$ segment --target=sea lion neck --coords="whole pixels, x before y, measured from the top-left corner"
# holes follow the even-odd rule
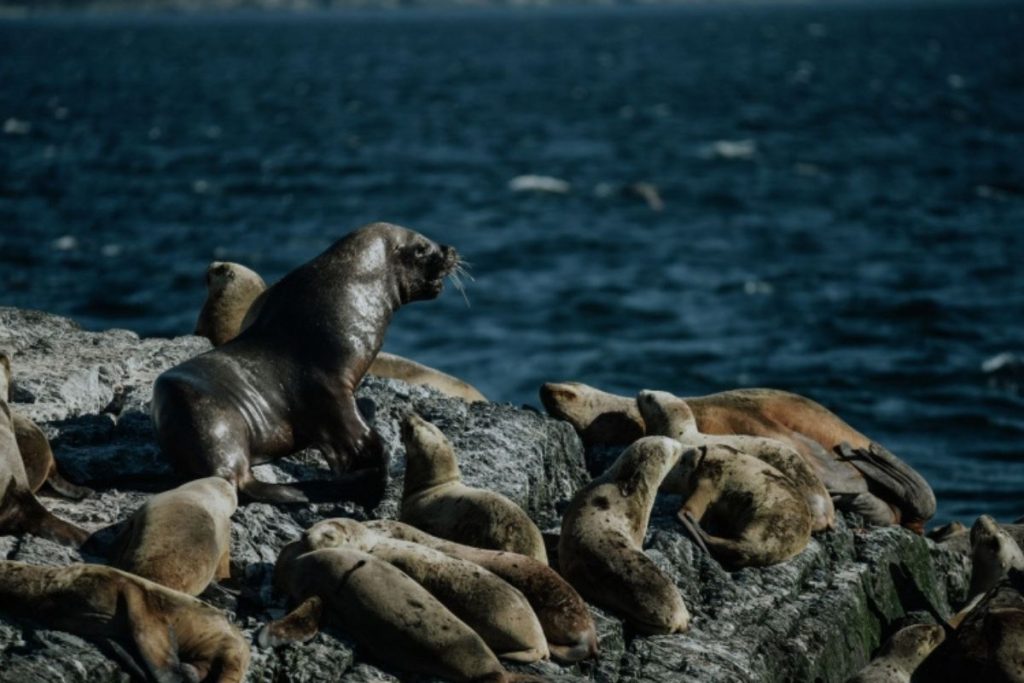
[[[441,442],[425,443],[415,441],[406,444],[406,467],[404,485],[404,496],[410,496],[449,483],[461,481],[461,473],[451,444],[446,441]]]

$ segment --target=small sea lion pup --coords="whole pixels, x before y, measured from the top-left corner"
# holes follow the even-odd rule
[[[259,275],[242,265],[229,262],[212,262],[208,268],[206,277],[208,294],[196,325],[195,334],[207,337],[215,346],[220,346],[234,338],[255,319],[263,302],[253,305],[267,287]],[[446,395],[469,401],[487,401],[486,397],[474,387],[458,378],[408,359],[380,351],[366,373],[375,376],[402,380],[411,384],[430,386]]]
[[[734,567],[766,566],[787,560],[802,551],[810,539],[812,520],[804,493],[781,472],[767,463],[743,453],[731,444],[728,436],[706,442],[696,428],[696,422],[686,402],[665,392],[643,391],[637,395],[637,404],[649,431],[667,436],[681,443],[685,450],[676,467],[662,486],[663,490],[684,494],[685,501],[677,516],[693,539],[724,564]],[[701,527],[701,522],[717,532],[712,536]]]
[[[664,634],[685,631],[689,623],[689,613],[675,585],[641,549],[658,487],[682,455],[682,446],[676,441],[661,437],[644,437],[628,447],[605,473],[577,492],[564,515],[559,544],[559,560],[562,575],[589,601],[622,617],[633,629],[643,634]]]
[[[175,489],[153,496],[131,517],[116,543],[111,561],[114,566],[172,589],[191,595],[200,595],[213,580],[229,577],[231,517],[237,506],[237,491],[231,483],[219,477],[209,477],[187,483]]]
[[[945,639],[945,630],[941,625],[927,624],[917,624],[902,629],[889,638],[876,657],[846,683],[910,683],[912,674],[928,656]]]
[[[595,622],[583,599],[561,576],[547,565],[527,556],[508,552],[487,550],[448,541],[431,535],[407,524],[392,520],[375,520],[364,523],[367,528],[395,539],[413,542],[478,565],[491,572],[521,591],[529,602],[542,626],[552,657],[561,663],[571,663],[598,656],[598,641]]]
[[[316,445],[338,478],[348,470],[374,468],[378,478],[365,477],[347,492],[335,481],[331,493],[365,498],[364,502],[375,503],[383,493],[387,457],[378,434],[367,425],[357,408],[353,393],[379,349],[393,313],[404,303],[435,298],[442,291],[444,278],[457,266],[458,257],[453,247],[439,246],[418,233],[386,223],[375,223],[353,232],[266,290],[254,322],[232,341],[174,367],[156,378],[152,413],[158,441],[164,453],[183,472],[191,477],[220,476],[236,484],[242,493],[254,500],[285,503],[309,501],[310,486],[262,483],[253,476],[251,467]]]
[[[133,672],[140,679],[151,677],[158,681],[215,681],[219,683],[237,683],[243,679],[248,668],[250,653],[248,643],[222,612],[194,598],[113,568],[99,565],[77,564],[64,567],[37,566],[3,560],[0,564],[0,614],[101,641],[112,641],[130,646],[119,651],[138,655],[143,665]]]
[[[548,560],[542,536],[536,525],[520,507],[500,493],[463,485],[453,446],[439,429],[414,413],[409,413],[401,423],[402,438],[406,453],[406,467],[400,520],[439,537],[479,548],[508,551],[526,555],[546,564]]]
[[[528,679],[509,674],[478,634],[453,614],[424,588],[399,569],[366,553],[348,548],[330,548],[302,553],[298,541],[282,550],[275,569],[275,583],[298,607],[283,618],[265,625],[257,635],[257,641],[263,647],[308,640],[316,634],[323,622],[339,627],[385,666],[423,675],[436,676],[460,682],[503,683]]]
[[[870,523],[880,525],[899,524],[923,534],[924,523],[935,514],[935,496],[926,480],[900,459],[850,426],[818,403],[799,395],[772,389],[740,389],[698,397],[683,397],[694,414],[699,432],[710,435],[748,435],[776,439],[796,450],[813,469],[833,498],[837,508],[857,513]],[[633,399],[604,392],[581,383],[547,383],[540,390],[541,401],[552,416],[569,421],[581,435],[587,447],[628,443],[647,431]]]
[[[399,540],[380,534],[352,519],[334,518],[317,523],[303,533],[302,544],[307,551],[341,546],[365,552],[396,567],[426,589],[456,616],[476,632],[498,657],[518,662],[531,663],[548,657],[549,653],[541,625],[524,595],[502,579],[476,564],[412,542]]]

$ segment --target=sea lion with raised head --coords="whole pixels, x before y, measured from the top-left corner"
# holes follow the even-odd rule
[[[250,468],[314,445],[321,451],[338,480],[329,486],[331,496],[360,498],[367,504],[376,503],[383,494],[388,459],[379,435],[367,424],[356,406],[354,391],[379,350],[393,314],[403,304],[438,297],[445,277],[457,267],[458,255],[452,247],[440,246],[412,230],[377,222],[354,231],[268,289],[253,322],[236,339],[167,370],[155,381],[152,414],[160,448],[178,469],[190,477],[219,476],[235,483],[243,494],[254,500],[283,503],[308,501],[312,486],[263,483],[254,477]],[[353,469],[374,470],[348,479],[347,491],[340,485],[343,475]]]
[[[400,520],[441,538],[485,549],[509,551],[529,556],[547,564],[547,555],[542,536],[536,525],[518,505],[502,494],[484,489],[470,487],[462,483],[458,463],[451,443],[438,428],[413,412],[402,420],[401,431],[406,453],[406,467]]]
[[[467,682],[505,683],[522,679],[508,673],[481,637],[413,579],[392,565],[367,553],[342,547],[303,552],[300,541],[283,548],[275,569],[275,583],[298,607],[283,618],[265,625],[256,637],[262,647],[312,639],[324,622],[338,627],[385,665],[417,674]]]
[[[263,302],[262,295],[267,286],[259,275],[242,265],[228,262],[213,262],[208,268],[206,277],[208,294],[197,323],[195,334],[207,337],[215,346],[220,346],[234,338],[244,329],[255,320]],[[368,369],[367,374],[385,378],[398,379],[410,384],[429,386],[448,396],[459,398],[470,402],[488,400],[475,387],[456,377],[397,355],[379,352]]]
[[[969,592],[970,598],[986,593],[993,588],[1008,575],[1011,570],[1024,571],[1024,553],[1019,545],[1008,532],[999,526],[990,515],[980,515],[970,530],[972,570]]]
[[[158,681],[216,681],[220,683],[239,683],[247,672],[250,653],[248,643],[222,612],[192,597],[119,570],[101,565],[79,564],[62,567],[37,566],[11,561],[0,561],[0,614],[96,640],[129,645],[120,652],[140,657],[142,666],[136,668]]]
[[[833,498],[835,507],[861,515],[869,523],[878,525],[899,524],[923,534],[924,523],[935,514],[935,494],[922,476],[883,447],[857,431],[818,403],[798,395],[774,389],[739,389],[698,397],[682,397],[693,411],[699,432],[709,435],[750,435],[778,440],[796,450],[813,469]],[[551,416],[570,421],[588,447],[629,443],[646,429],[632,398],[607,393],[581,383],[546,383],[540,390],[541,401]]]
[[[429,534],[407,524],[392,520],[374,520],[365,523],[366,527],[389,537],[419,544],[476,564],[491,572],[521,591],[532,607],[543,629],[552,657],[561,663],[571,663],[598,656],[598,641],[594,619],[582,598],[560,575],[546,564],[527,556],[511,552],[487,550],[445,540]]]
[[[920,665],[945,639],[945,630],[942,626],[933,624],[917,624],[903,628],[890,637],[873,660],[846,683],[910,683],[912,674]]]
[[[800,553],[811,539],[812,517],[805,495],[786,475],[767,463],[743,453],[725,438],[708,441],[696,430],[696,422],[686,402],[665,392],[641,391],[635,400],[649,430],[680,442],[685,450],[676,467],[662,485],[662,489],[683,494],[685,499],[678,516],[688,533],[721,562],[733,567],[766,566],[784,561]]]
[[[676,586],[643,551],[642,546],[657,491],[661,483],[682,456],[682,446],[676,441],[662,437],[644,437],[628,447],[605,473],[577,492],[564,514],[558,548],[561,573],[585,599],[622,617],[630,627],[643,634],[663,634],[686,631],[690,615]]]
[[[495,654],[501,658],[526,663],[546,659],[549,653],[542,628],[528,601],[517,589],[479,565],[413,542],[399,540],[380,534],[352,519],[336,518],[321,521],[306,530],[300,542],[306,550],[344,547],[368,553],[393,565],[425,588],[454,614],[479,634]]]
[[[189,482],[177,488],[153,496],[130,518],[115,545],[110,562],[115,566],[169,588],[191,595],[200,595],[214,579],[228,578],[230,574],[231,517],[237,506],[237,489],[228,481],[219,477],[209,477]]]

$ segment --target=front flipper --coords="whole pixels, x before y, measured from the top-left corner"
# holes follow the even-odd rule
[[[286,616],[267,624],[261,628],[256,637],[258,645],[263,648],[274,647],[293,642],[306,642],[314,637],[319,631],[323,614],[323,604],[321,598],[314,596],[306,600]]]
[[[869,489],[901,512],[901,524],[920,533],[923,529],[923,523],[935,515],[936,501],[933,491],[925,479],[908,465],[878,443],[872,441],[868,449],[854,448],[844,441],[835,448],[837,452],[843,460],[849,462],[861,472],[868,481]]]
[[[686,533],[705,554],[711,555],[705,540],[707,536],[706,532],[700,527],[699,522],[690,512],[685,509],[680,509],[677,513],[677,517],[683,528]]]

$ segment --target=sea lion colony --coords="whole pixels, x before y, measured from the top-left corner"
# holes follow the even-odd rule
[[[500,660],[577,662],[598,653],[595,623],[582,598],[616,613],[639,635],[686,631],[690,617],[675,582],[646,556],[642,544],[658,493],[683,495],[679,530],[728,568],[784,562],[803,550],[813,533],[828,532],[836,508],[858,512],[870,524],[902,524],[920,533],[936,507],[930,487],[912,468],[820,406],[802,397],[773,390],[739,390],[692,399],[644,390],[633,400],[574,383],[550,383],[541,388],[541,401],[552,416],[569,421],[586,444],[626,447],[615,462],[574,496],[564,514],[555,569],[550,566],[541,533],[523,510],[503,495],[462,485],[455,450],[440,429],[412,413],[401,422],[407,467],[400,521],[321,520],[282,550],[275,566],[275,586],[295,607],[291,614],[265,625],[256,638],[261,646],[306,641],[326,622],[345,631],[388,668],[462,681],[529,680],[505,670]],[[319,497],[356,499],[372,505],[382,494],[389,455],[355,404],[353,393],[366,372],[422,383],[462,400],[486,400],[467,383],[403,358],[378,353],[392,315],[403,304],[436,297],[460,263],[456,251],[396,225],[373,224],[357,230],[268,288],[257,274],[236,264],[211,264],[208,297],[196,326],[216,347],[163,373],[155,383],[152,415],[162,452],[190,482],[154,496],[128,520],[108,552],[111,566],[80,564],[58,569],[0,561],[0,614],[121,644],[137,677],[161,680],[242,681],[249,661],[249,646],[220,611],[193,597],[230,572],[230,517],[241,499],[287,504]],[[975,576],[970,603],[943,627],[914,627],[897,633],[856,680],[906,680],[932,650],[952,667],[983,669],[994,680],[1024,680],[1020,665],[1024,636],[1024,555],[1013,538],[990,519],[981,517],[970,535]],[[91,534],[51,514],[33,494],[45,483],[69,499],[91,494],[62,477],[41,429],[9,408],[12,359],[0,354],[0,534],[35,534],[77,547]],[[310,445],[323,451],[335,481],[266,484],[252,476],[251,465],[282,457]],[[966,533],[953,529],[942,536],[949,543]]]

